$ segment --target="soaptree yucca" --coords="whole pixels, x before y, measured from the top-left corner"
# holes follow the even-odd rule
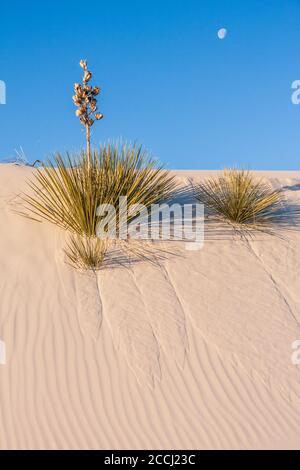
[[[109,144],[96,151],[92,151],[89,158],[85,151],[79,155],[62,157],[58,154],[42,168],[35,169],[32,180],[28,183],[31,190],[22,196],[23,204],[23,213],[32,218],[44,219],[62,228],[75,235],[72,239],[67,251],[73,265],[77,254],[80,259],[79,266],[83,258],[91,260],[85,264],[89,267],[93,266],[92,255],[95,250],[95,265],[100,264],[101,258],[100,251],[106,247],[95,239],[98,219],[97,212],[98,206],[102,204],[112,204],[116,209],[116,215],[119,210],[119,200],[120,196],[127,196],[127,207],[140,203],[148,207],[160,201],[167,201],[172,195],[176,187],[175,179],[144,151],[141,146],[122,144]]]
[[[153,160],[141,146],[121,144],[109,144],[96,151],[91,149],[90,138],[91,125],[104,117],[98,110],[97,96],[100,92],[100,88],[89,84],[93,74],[88,70],[87,61],[81,59],[80,64],[83,70],[83,76],[82,83],[75,83],[73,101],[77,108],[76,114],[85,128],[86,144],[86,150],[74,156],[68,154],[64,157],[58,154],[33,173],[33,177],[29,183],[30,191],[22,196],[23,209],[22,214],[39,220],[44,219],[66,230],[71,234],[66,252],[70,262],[74,265],[94,269],[101,266],[107,249],[107,244],[96,237],[96,229],[98,220],[97,211],[98,206],[102,204],[112,204],[116,210],[116,222],[118,221],[119,201],[120,196],[127,196],[127,208],[135,204],[142,204],[148,207],[156,202],[168,199],[175,189],[175,181],[173,177]]]
[[[261,230],[270,230],[279,219],[281,212],[283,200],[280,191],[274,188],[266,181],[261,178],[257,178],[253,173],[245,170],[231,169],[226,169],[219,176],[206,179],[194,186],[195,197],[204,205],[207,212],[211,215],[225,221],[229,222],[238,228],[250,228]]]

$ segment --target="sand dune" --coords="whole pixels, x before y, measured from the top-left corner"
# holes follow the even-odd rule
[[[0,165],[0,212],[1,216],[0,249],[0,339],[6,344],[6,365],[0,365],[0,449],[217,449],[300,448],[300,366],[292,363],[292,343],[300,338],[300,231],[295,227],[279,237],[262,235],[248,242],[235,238],[230,230],[208,231],[202,251],[188,252],[180,242],[172,243],[172,253],[155,264],[140,262],[127,267],[110,267],[91,277],[79,274],[65,264],[62,255],[64,236],[58,229],[46,223],[34,223],[11,212],[11,203],[24,186],[33,169],[4,165]],[[300,204],[300,172],[263,172],[275,185],[284,188],[287,200],[292,204]],[[176,172],[183,185],[190,177],[196,180],[213,172]]]

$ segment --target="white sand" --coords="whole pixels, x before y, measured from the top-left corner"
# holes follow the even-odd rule
[[[292,343],[300,338],[300,231],[287,232],[284,239],[263,235],[246,244],[234,238],[229,230],[208,231],[204,249],[196,252],[185,251],[183,242],[172,245],[172,253],[158,265],[147,263],[136,264],[129,269],[122,267],[108,268],[93,278],[82,276],[64,264],[62,257],[63,234],[50,224],[30,222],[11,212],[8,204],[22,188],[33,170],[9,165],[0,165],[0,215],[1,225],[0,248],[0,339],[6,344],[6,365],[0,365],[0,449],[193,449],[300,448],[300,365],[292,365]],[[261,172],[275,185],[286,188],[286,196],[291,203],[300,201],[300,172]],[[181,172],[176,173],[183,184],[190,177],[198,179],[214,172]]]

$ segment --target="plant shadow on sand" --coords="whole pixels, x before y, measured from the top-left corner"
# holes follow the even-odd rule
[[[286,191],[300,191],[300,184],[298,183],[297,183],[293,185],[287,185],[282,187],[283,190]]]
[[[109,325],[114,343],[123,354],[140,384],[153,388],[161,378],[161,361],[163,352],[174,359],[179,367],[183,367],[188,349],[187,318],[184,308],[178,296],[178,292],[165,266],[165,261],[185,257],[187,252],[177,248],[185,241],[168,240],[163,242],[131,240],[122,244],[117,243],[111,248],[101,270],[96,273],[103,310],[103,315]],[[246,242],[246,246],[252,252],[250,241],[261,236],[274,236],[284,240],[287,233],[294,230],[298,231],[300,226],[300,206],[285,200],[276,214],[276,222],[264,230],[241,230],[206,213],[205,224],[205,242],[220,240],[232,240],[237,236]],[[185,188],[176,194],[169,204],[194,204],[195,200],[190,188]],[[165,293],[157,299],[155,295],[156,290]],[[254,252],[256,260],[261,263]],[[110,294],[116,292],[116,297]]]
[[[259,228],[243,227],[223,220],[215,216],[212,211],[206,210],[205,219],[205,242],[230,240],[234,237],[239,237],[242,239],[248,239],[259,238],[266,236],[270,236],[280,238],[284,240],[287,239],[289,233],[300,231],[300,204],[296,204],[291,202],[285,202],[282,208],[275,213],[276,221],[268,226]]]
[[[269,235],[285,239],[287,234],[291,232],[300,231],[300,204],[290,200],[286,197],[286,191],[295,191],[300,190],[300,184],[292,186],[286,186],[281,189],[282,199],[281,206],[273,214],[274,218],[273,222],[264,227],[243,227],[238,224],[234,224],[216,215],[213,210],[206,206],[204,208],[204,238],[205,242],[231,240],[237,236],[242,238],[247,237],[252,238],[264,235]],[[170,204],[195,204],[197,201],[194,195],[193,182],[190,180],[190,185],[177,192]],[[194,217],[192,222],[195,222]]]

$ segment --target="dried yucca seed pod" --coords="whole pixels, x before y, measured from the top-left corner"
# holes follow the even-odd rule
[[[97,101],[95,99],[91,99],[90,102],[91,110],[93,113],[96,112],[97,108]]]
[[[96,96],[100,93],[100,88],[96,86],[92,89],[92,93],[95,97]]]
[[[104,117],[103,114],[99,113],[98,112],[95,116],[96,120],[100,120]]]
[[[79,83],[75,83],[74,85],[74,89],[75,93],[77,93],[81,91],[82,89],[81,85]]]
[[[77,106],[81,106],[82,102],[82,100],[76,95],[75,94],[72,98],[75,105]]]
[[[82,59],[81,61],[80,59],[80,64],[79,62],[81,68],[83,68],[85,70],[87,67],[87,61]]]
[[[87,125],[88,123],[88,118],[84,115],[83,114],[80,118],[80,121],[83,125]]]
[[[83,80],[85,83],[89,82],[92,77],[92,73],[89,71],[85,71],[85,72]]]
[[[77,115],[75,116],[79,116],[78,117],[83,115],[85,113],[86,109],[83,107],[82,107],[78,109],[75,114]]]

